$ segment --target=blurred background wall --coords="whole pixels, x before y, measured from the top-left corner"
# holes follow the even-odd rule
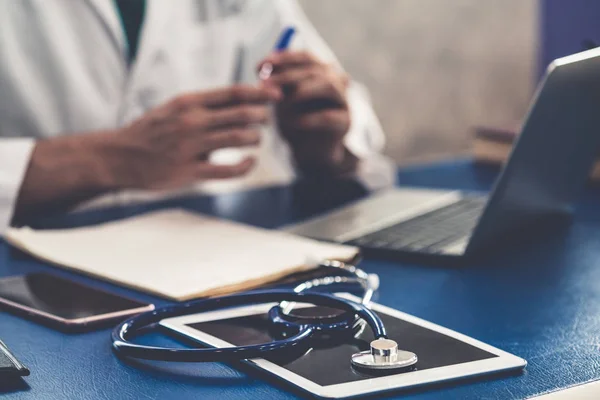
[[[387,153],[402,165],[450,157],[468,153],[474,126],[480,125],[514,125],[524,116],[535,86],[538,10],[538,0],[301,0],[306,12],[317,28],[334,50],[348,71],[370,89],[374,104],[388,137]]]

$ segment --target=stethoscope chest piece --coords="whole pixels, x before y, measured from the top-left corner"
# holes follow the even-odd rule
[[[371,342],[371,350],[354,354],[351,359],[352,365],[360,369],[369,370],[393,370],[409,368],[417,363],[418,359],[415,353],[399,350],[396,342],[389,339],[380,338]]]

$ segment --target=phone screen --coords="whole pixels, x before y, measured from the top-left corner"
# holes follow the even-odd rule
[[[65,320],[76,320],[147,307],[150,305],[129,299],[85,285],[56,276],[43,273],[35,273],[26,275],[10,277],[0,279],[0,303],[3,299],[27,308],[47,313]]]

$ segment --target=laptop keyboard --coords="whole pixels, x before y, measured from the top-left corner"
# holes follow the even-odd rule
[[[465,197],[457,202],[414,218],[352,240],[349,244],[366,248],[385,249],[414,252],[439,253],[443,248],[464,238],[470,236],[486,204],[486,197]]]

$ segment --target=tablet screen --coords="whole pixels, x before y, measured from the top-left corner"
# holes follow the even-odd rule
[[[372,379],[372,375],[360,373],[351,366],[350,359],[353,354],[362,351],[369,350],[369,343],[374,337],[368,328],[356,336],[336,340],[334,344],[323,343],[303,354],[289,354],[286,358],[267,356],[265,359],[291,372],[322,386],[326,386]],[[417,370],[423,370],[494,358],[498,356],[446,335],[406,321],[379,311],[378,313],[385,325],[390,338],[399,342],[399,348],[416,353],[418,357]],[[256,315],[251,315],[219,320],[188,324],[188,326],[237,346],[264,343],[274,340],[269,331],[270,325],[265,314],[261,313]]]

